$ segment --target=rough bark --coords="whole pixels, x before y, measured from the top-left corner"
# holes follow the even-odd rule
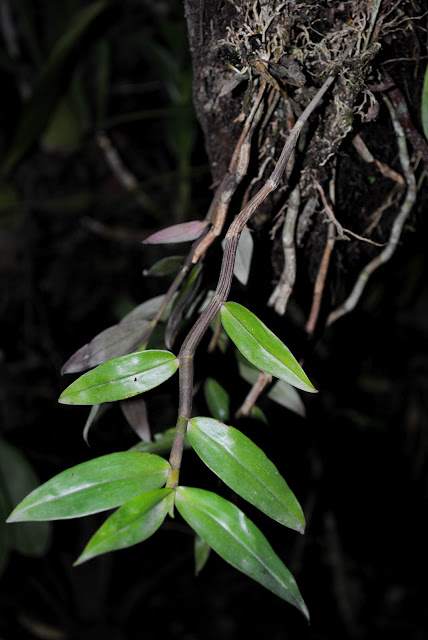
[[[393,171],[376,175],[376,189],[369,193],[367,182],[377,167],[356,153],[351,143],[356,133],[361,133],[372,153],[382,162],[395,164],[398,173],[397,142],[381,98],[400,82],[401,68],[390,58],[411,57],[412,46],[423,47],[418,21],[423,14],[422,7],[416,2],[401,2],[362,0],[355,2],[332,1],[309,2],[270,0],[186,0],[185,7],[194,71],[194,103],[204,134],[214,182],[219,182],[224,176],[254,94],[263,77],[267,82],[264,117],[252,144],[252,162],[246,178],[247,196],[257,189],[270,172],[293,122],[331,70],[340,67],[335,85],[303,135],[288,173],[287,182],[275,197],[268,201],[252,226],[273,225],[272,220],[281,208],[285,217],[289,195],[297,185],[300,189],[301,203],[294,248],[303,260],[298,261],[312,282],[316,280],[327,239],[327,220],[336,215],[336,237],[343,239],[343,226],[362,237],[370,227],[367,242],[346,233],[347,242],[336,243],[333,262],[355,278],[362,266],[379,251],[375,243],[384,244],[399,209],[399,198],[380,224],[371,225],[377,210],[384,202],[394,185]],[[280,282],[284,267],[284,249],[277,234],[272,251],[274,272]],[[418,125],[411,121],[406,133],[412,150],[418,151],[411,138]],[[408,92],[405,101],[416,100],[417,82]],[[393,80],[387,74],[388,70],[395,74]],[[418,146],[424,155],[423,142]]]

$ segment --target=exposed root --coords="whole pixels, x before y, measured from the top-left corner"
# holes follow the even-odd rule
[[[383,264],[389,261],[393,254],[400,240],[403,227],[409,216],[416,199],[417,192],[415,176],[410,166],[408,151],[404,132],[396,112],[389,99],[385,97],[384,99],[388,108],[396,136],[400,161],[407,185],[407,191],[398,213],[393,224],[387,245],[381,253],[364,267],[357,280],[351,293],[344,303],[330,314],[327,321],[327,325],[331,325],[335,321],[355,308],[361,297],[370,276]]]

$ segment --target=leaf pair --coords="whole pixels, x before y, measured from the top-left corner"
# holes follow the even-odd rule
[[[173,490],[160,488],[165,484],[170,466],[168,462],[159,456],[135,451],[130,451],[103,456],[71,468],[59,474],[31,493],[16,507],[9,517],[8,522],[39,521],[80,517],[120,507],[98,530],[91,539],[76,564],[81,563],[103,553],[131,546],[148,538],[160,527],[168,511],[169,505],[167,499]]]
[[[178,510],[184,519],[206,543],[211,547],[224,559],[238,569],[298,608],[307,616],[307,611],[295,581],[260,531],[238,508],[216,494],[199,489],[180,487],[176,490],[161,487],[165,482],[169,468],[168,462],[157,456],[133,451],[111,454],[76,466],[61,473],[34,491],[18,505],[9,518],[8,522],[19,522],[25,520],[47,520],[83,516],[120,506],[118,510],[110,516],[94,535],[75,564],[80,564],[103,553],[135,545],[151,536],[161,525],[171,508],[174,495]]]

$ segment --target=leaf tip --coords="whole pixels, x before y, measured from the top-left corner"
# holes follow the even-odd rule
[[[73,564],[73,567],[77,567],[84,563],[85,562],[91,558],[86,557],[86,554],[83,552],[76,560]]]

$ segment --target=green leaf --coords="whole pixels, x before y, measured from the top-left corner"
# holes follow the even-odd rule
[[[207,378],[204,385],[204,392],[206,401],[211,414],[215,418],[219,420],[229,420],[230,410],[230,397],[223,387],[213,378]]]
[[[179,365],[178,359],[171,352],[160,350],[150,350],[130,354],[108,361],[83,375],[65,389],[58,401],[64,404],[88,405],[121,400],[131,397],[160,385],[174,374]]]
[[[297,608],[309,619],[309,615],[296,583],[292,575],[275,553],[263,534],[245,514],[234,505],[214,493],[199,489],[184,487],[179,487],[176,491],[176,505],[179,512],[186,522],[227,562]]]
[[[17,128],[12,144],[1,168],[2,174],[11,171],[42,132],[60,97],[69,74],[65,72],[72,59],[88,30],[94,22],[112,3],[99,1],[93,3],[76,14],[68,28],[55,45],[35,84],[32,95],[25,107]]]
[[[205,566],[208,560],[211,551],[211,547],[196,533],[194,541],[194,547],[195,569],[195,575],[199,575],[199,574]]]
[[[250,311],[238,303],[228,302],[221,307],[221,317],[224,328],[241,353],[255,366],[259,369],[288,382],[294,386],[309,392],[317,392],[288,348]]]
[[[216,420],[209,418],[198,417],[190,420],[187,433],[190,442],[195,451],[208,467],[239,495],[279,523],[303,533],[305,525],[305,519],[300,505],[276,467],[267,457],[262,450],[240,431],[232,427],[227,426]]]
[[[265,414],[264,413],[257,405],[254,405],[251,409],[249,416],[250,417],[256,420],[258,420],[264,423],[264,424],[268,424],[268,421]]]
[[[421,106],[421,117],[424,134],[428,141],[428,65],[425,71],[422,93]]]
[[[4,506],[7,510],[2,519],[6,520],[8,514],[26,495],[38,486],[40,482],[32,467],[20,450],[0,438],[0,486],[0,494],[3,487],[4,499]],[[37,557],[43,555],[49,547],[51,536],[51,525],[47,523],[25,523],[21,522],[13,525],[6,525],[8,532],[9,546],[23,554]]]
[[[79,565],[92,558],[105,553],[135,545],[147,539],[160,527],[168,512],[169,502],[165,499],[172,493],[172,489],[160,489],[139,495],[126,502],[123,506],[110,516],[106,521],[97,531],[91,539],[80,556],[74,564]]]
[[[78,149],[81,142],[82,134],[82,127],[73,104],[68,94],[60,99],[52,113],[47,126],[44,131],[41,141],[42,149],[48,153],[57,153],[66,155],[74,152]]]
[[[170,465],[166,460],[155,455],[133,451],[109,454],[78,465],[62,472],[35,490],[18,505],[9,517],[8,522],[28,520],[52,520],[79,517],[117,507],[139,494],[159,488],[165,483]]]
[[[143,272],[143,275],[147,276],[151,276],[162,277],[177,273],[183,264],[184,258],[183,256],[169,256],[159,260],[148,269]]]
[[[135,451],[140,451],[162,455],[168,454],[171,449],[173,443],[175,432],[175,426],[161,433],[154,434],[154,442],[139,442],[131,449]],[[184,449],[189,449],[190,445],[186,436],[184,444]]]

